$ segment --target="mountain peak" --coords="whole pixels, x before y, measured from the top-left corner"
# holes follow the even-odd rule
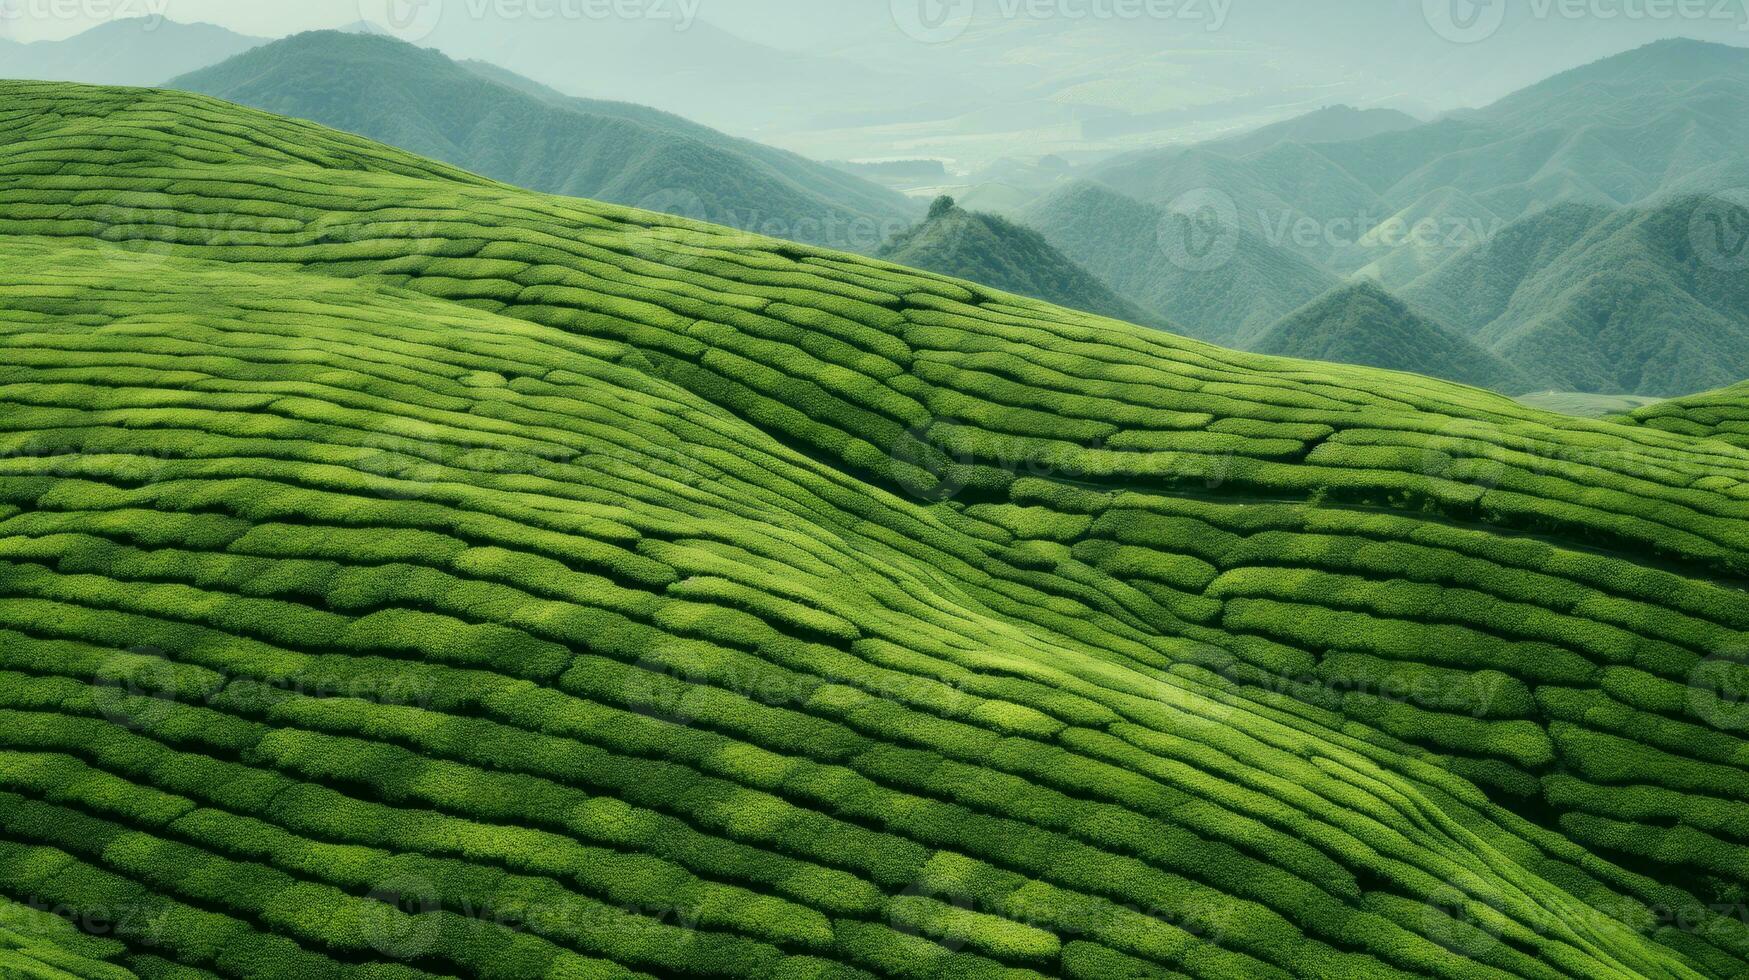
[[[1361,278],[1349,282],[1293,312],[1266,333],[1255,347],[1258,352],[1303,359],[1349,363],[1432,376],[1511,393],[1528,392],[1532,387],[1512,365],[1414,309],[1374,280]]]
[[[175,80],[174,87],[317,122],[396,145],[517,186],[774,232],[779,237],[867,252],[881,244],[867,229],[899,227],[917,214],[912,203],[893,191],[786,152],[733,137],[644,106],[567,97],[504,69],[456,62],[445,54],[367,29],[359,31],[321,30],[293,35]]]
[[[888,261],[966,280],[1099,315],[1143,324],[1158,321],[1116,295],[1106,284],[1062,254],[1035,230],[992,214],[963,210],[951,196],[942,195],[933,202],[924,221],[895,237],[877,254]]]

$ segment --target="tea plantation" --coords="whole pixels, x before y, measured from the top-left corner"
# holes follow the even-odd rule
[[[1393,373],[1240,354],[894,266],[622,208],[523,192],[322,128],[177,93],[0,82],[0,900],[0,975],[168,978],[1287,978],[1732,978],[1749,971],[1749,740],[1749,449],[1685,429],[1551,416],[1475,389]]]
[[[1749,450],[1749,382],[1720,391],[1653,405],[1634,412],[1629,421],[1666,431],[1712,440],[1722,441]]]

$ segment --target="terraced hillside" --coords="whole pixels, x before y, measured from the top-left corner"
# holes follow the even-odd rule
[[[1716,440],[1749,450],[1749,382],[1720,391],[1656,404],[1632,413],[1631,421],[1649,427],[1703,439]]]
[[[521,192],[332,131],[180,94],[7,82],[0,96],[0,897],[65,914],[106,946],[48,934],[41,947],[151,977],[1434,977],[1732,978],[1749,966],[1744,680],[1749,677],[1749,450],[1649,428],[1549,416],[1473,389],[1383,372],[1240,354],[894,266],[606,205]]]

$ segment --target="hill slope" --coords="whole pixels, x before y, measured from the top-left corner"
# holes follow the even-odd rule
[[[523,192],[347,135],[185,94],[8,83],[0,143],[0,706],[0,896],[106,913],[130,970],[177,961],[198,977],[1385,977],[1735,977],[1749,964],[1749,926],[1718,911],[1744,882],[1742,677],[1749,626],[1749,451],[1652,429],[1550,416],[1476,390],[1400,374],[1239,354],[887,264],[603,204]]]
[[[65,40],[21,43],[0,39],[0,77],[140,86],[159,85],[176,76],[217,63],[268,42],[264,39],[241,35],[214,25],[201,23],[185,24],[156,17],[140,17],[109,21]]]
[[[1073,309],[1137,323],[1147,324],[1153,319],[1132,304],[1116,296],[1104,283],[1068,259],[1035,231],[992,214],[971,212],[956,206],[950,197],[937,200],[925,221],[891,240],[878,254],[880,258],[899,264],[968,280]]]
[[[916,212],[915,205],[900,195],[825,165],[720,133],[663,112],[635,105],[568,98],[501,69],[459,64],[440,54],[381,36],[327,31],[298,35],[173,81],[172,86],[283,114],[312,119],[532,189],[640,206],[800,240],[871,252]]]
[[[1717,440],[1749,450],[1749,382],[1719,391],[1656,404],[1634,412],[1628,417],[1631,422],[1653,428],[1703,439]]]
[[[1511,364],[1471,343],[1468,339],[1425,317],[1372,282],[1362,282],[1339,289],[1288,315],[1251,348],[1257,352],[1311,360],[1332,361],[1428,375],[1513,394],[1528,392],[1533,386]]]

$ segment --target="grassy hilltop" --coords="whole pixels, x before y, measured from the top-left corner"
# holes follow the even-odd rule
[[[1748,883],[1749,450],[1679,432],[1544,414],[1479,390],[1392,372],[1241,354],[888,264],[603,204],[520,191],[354,137],[187,94],[3,82],[0,116],[0,898],[65,914],[94,937],[0,923],[0,958],[23,944],[77,975],[155,978],[682,977],[1731,978],[1749,968],[1749,927],[1734,914]]]

